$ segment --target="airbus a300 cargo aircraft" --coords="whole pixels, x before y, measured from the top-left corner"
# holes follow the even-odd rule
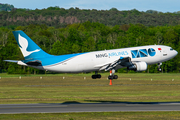
[[[92,75],[92,79],[101,78],[101,75],[97,72],[103,70],[107,71],[111,71],[111,75],[107,78],[112,79],[117,79],[118,77],[119,76],[115,75],[114,76],[115,70],[122,68],[127,67],[128,70],[140,71],[144,71],[147,69],[147,65],[151,64],[155,64],[158,63],[158,70],[161,71],[160,65],[165,61],[169,60],[176,56],[178,53],[177,51],[172,49],[171,47],[162,45],[154,45],[135,47],[118,49],[108,50],[89,52],[83,53],[79,53],[63,55],[55,56],[56,55],[51,55],[45,52],[35,43],[22,31],[21,30],[17,31],[13,31],[13,33],[21,51],[24,57],[24,60],[18,60],[20,61],[12,60],[6,60],[4,61],[10,62],[14,62],[20,65],[22,65],[32,67],[43,70],[59,72],[69,73],[88,72],[95,71],[96,75]]]

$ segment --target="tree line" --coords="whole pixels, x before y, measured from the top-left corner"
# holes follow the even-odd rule
[[[0,11],[6,11],[10,12],[12,9],[15,9],[13,5],[5,4],[0,3]]]
[[[142,24],[129,24],[110,26],[97,22],[87,21],[83,23],[76,23],[68,25],[64,28],[59,27],[59,28],[54,27],[43,24],[32,24],[25,26],[16,26],[13,30],[22,30],[36,43],[45,51],[50,54],[57,55],[69,54],[76,53],[87,52],[100,50],[122,48],[138,46],[149,45],[166,45],[171,47],[176,50],[180,53],[180,25],[172,26],[146,26]],[[20,60],[24,59],[14,37],[11,28],[0,27],[0,72],[17,73],[22,73],[20,74],[27,73],[32,74],[41,73],[45,73],[45,71],[41,71],[33,68],[22,66],[17,65],[13,63],[4,62],[3,60]],[[180,55],[178,54],[175,58],[166,62],[163,62],[162,68],[163,72],[173,72],[180,73]],[[157,73],[157,65],[149,65],[146,72],[153,73]],[[132,71],[128,71],[125,69],[119,69],[118,72],[134,72]]]
[[[135,9],[126,11],[120,11],[115,8],[113,8],[109,10],[100,10],[92,9],[93,10],[86,9],[72,8],[66,9],[57,7],[49,7],[46,9],[38,9],[34,10],[26,9],[14,8],[10,10],[12,11],[1,11],[0,14],[0,26],[8,27],[13,29],[18,26],[24,26],[32,24],[45,24],[48,26],[52,26],[57,28],[62,27],[66,28],[69,24],[78,23],[82,23],[88,21],[93,22],[97,22],[110,26],[129,24],[142,24],[146,26],[155,26],[176,25],[180,23],[179,21],[180,17],[179,10],[178,12],[170,13],[164,13],[153,10],[148,10],[145,12],[141,12]]]

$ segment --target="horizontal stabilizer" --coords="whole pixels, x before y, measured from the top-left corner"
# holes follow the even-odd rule
[[[9,62],[18,63],[18,61],[16,60],[5,60],[3,61]]]

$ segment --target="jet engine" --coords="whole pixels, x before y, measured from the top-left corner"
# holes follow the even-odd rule
[[[145,62],[133,62],[132,65],[127,67],[128,70],[140,71],[144,71],[147,70],[147,63]]]

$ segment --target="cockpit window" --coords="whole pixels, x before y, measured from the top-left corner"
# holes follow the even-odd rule
[[[170,48],[171,52],[173,49],[174,48]]]

